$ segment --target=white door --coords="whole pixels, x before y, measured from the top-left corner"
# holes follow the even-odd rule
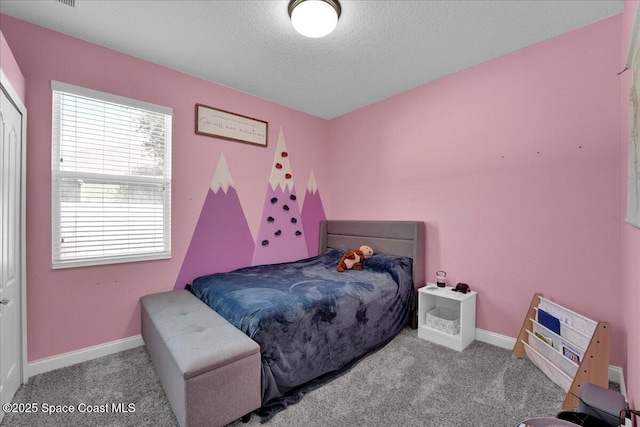
[[[0,87],[0,212],[1,236],[0,257],[1,263],[0,276],[0,400],[2,404],[10,402],[21,383],[21,279],[21,195],[22,135],[21,130],[22,116]],[[5,414],[0,409],[0,422]]]

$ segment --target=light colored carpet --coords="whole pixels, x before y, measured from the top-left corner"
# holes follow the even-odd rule
[[[93,427],[112,426],[173,426],[177,423],[145,348],[140,347],[130,350],[31,377],[27,383],[21,386],[13,399],[13,403],[37,404],[40,410],[36,413],[6,414],[0,426],[34,426],[89,426]],[[109,412],[80,413],[78,405],[83,404],[93,407],[97,405],[105,405],[112,409],[111,403],[123,403],[126,408],[132,402],[136,412],[119,413]],[[75,412],[46,414],[42,412],[46,405],[66,405],[74,407]]]
[[[271,426],[392,426],[459,427],[463,426],[510,427],[525,419],[537,416],[554,416],[561,408],[565,394],[526,359],[512,360],[510,351],[476,341],[461,353],[419,339],[415,330],[406,329],[388,345],[363,360],[347,373],[307,395],[298,403],[277,414],[264,425]],[[175,426],[176,422],[144,348],[138,348],[33,377],[17,393],[14,402],[29,402],[76,405],[81,402],[93,404],[135,403],[135,413],[79,414],[7,414],[1,426]],[[233,427],[260,425],[260,418],[253,414],[249,423],[234,422]]]

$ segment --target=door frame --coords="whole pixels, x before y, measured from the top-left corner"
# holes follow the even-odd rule
[[[20,270],[20,299],[21,297],[20,310],[21,315],[20,324],[21,353],[20,376],[23,384],[27,382],[28,378],[27,361],[27,313],[26,270],[26,171],[27,139],[26,135],[27,131],[27,110],[25,106],[2,69],[0,67],[0,86],[6,93],[12,103],[16,106],[22,117],[21,126],[21,159],[20,206]]]

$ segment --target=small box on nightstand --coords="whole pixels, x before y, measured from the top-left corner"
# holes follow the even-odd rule
[[[425,321],[425,325],[431,328],[453,335],[459,334],[460,328],[460,319],[459,312],[442,307],[436,307],[427,312]]]

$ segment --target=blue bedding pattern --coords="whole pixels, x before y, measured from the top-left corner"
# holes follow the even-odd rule
[[[332,249],[324,254],[295,262],[249,267],[226,273],[218,273],[194,279],[191,289],[195,295],[260,345],[262,360],[262,402],[261,415],[268,417],[301,398],[304,393],[341,374],[360,358],[382,347],[400,332],[407,322],[409,301],[412,297],[412,262],[410,258],[377,254],[366,260],[362,271],[348,270],[339,274],[335,268],[345,249]]]

